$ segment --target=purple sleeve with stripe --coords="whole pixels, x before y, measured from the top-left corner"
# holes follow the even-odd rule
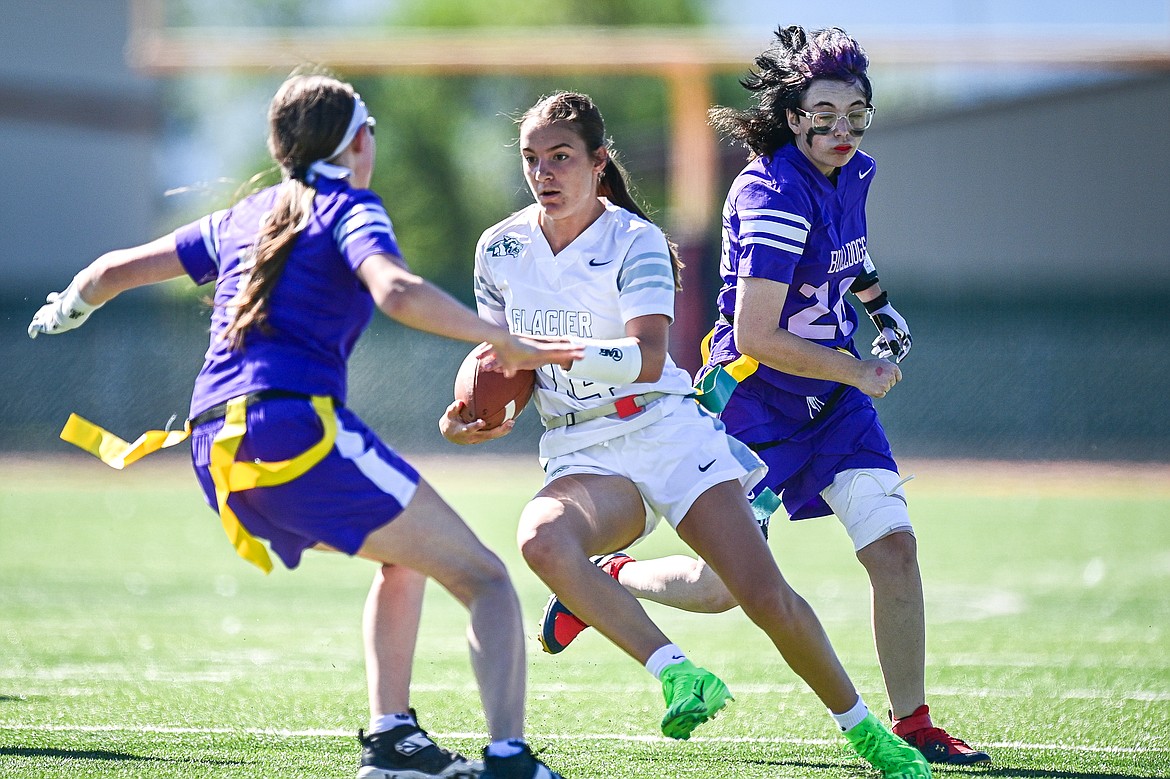
[[[176,229],[174,233],[178,255],[185,270],[195,283],[201,285],[215,280],[220,266],[219,249],[219,227],[227,211],[217,211],[189,224]]]
[[[730,217],[735,223],[730,226],[739,244],[737,275],[761,278],[784,283],[791,283],[795,269],[804,251],[810,228],[810,209],[807,203],[761,183],[751,183],[738,193],[734,210]]]
[[[365,259],[375,254],[387,254],[401,258],[401,252],[389,217],[378,197],[369,191],[357,190],[346,211],[339,216],[333,228],[333,238],[337,248],[351,269],[357,269]]]

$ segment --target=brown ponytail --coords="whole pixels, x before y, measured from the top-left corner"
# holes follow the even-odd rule
[[[307,180],[310,165],[330,154],[342,139],[355,108],[354,92],[351,86],[328,75],[295,73],[283,83],[271,102],[268,114],[269,129],[268,149],[281,170],[283,181],[272,209],[260,230],[248,261],[251,265],[246,282],[232,303],[236,313],[223,335],[233,350],[242,348],[246,334],[252,329],[268,330],[268,306],[270,298],[299,235],[312,215],[316,187]]]

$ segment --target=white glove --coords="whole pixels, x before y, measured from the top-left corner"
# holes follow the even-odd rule
[[[75,280],[61,293],[54,292],[47,295],[46,302],[35,314],[27,330],[29,337],[35,339],[39,333],[54,334],[62,333],[76,328],[83,324],[92,312],[100,307],[88,303],[82,299]]]
[[[912,340],[906,320],[889,304],[887,293],[883,293],[873,300],[863,304],[879,332],[872,344],[871,354],[881,359],[893,358],[896,363],[900,363],[907,355],[912,345]]]

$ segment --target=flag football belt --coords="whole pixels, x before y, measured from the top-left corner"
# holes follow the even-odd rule
[[[722,412],[738,384],[757,371],[760,362],[751,357],[743,355],[729,363],[717,365],[707,371],[701,373],[694,385],[694,397],[699,404],[709,411],[716,414]],[[701,340],[701,355],[704,366],[710,362],[711,348],[715,327]]]
[[[276,389],[265,389],[245,395],[247,407],[263,401],[277,399],[298,399],[310,402],[312,396],[302,393]],[[207,423],[226,418],[229,400],[207,409],[189,420],[188,425],[193,430]]]
[[[212,442],[209,469],[215,490],[217,508],[225,533],[239,555],[268,573],[274,568],[266,548],[246,530],[228,504],[229,494],[259,487],[277,486],[296,480],[318,463],[332,450],[337,434],[337,423],[333,399],[328,396],[308,396],[276,390],[270,390],[235,397],[187,421],[182,431],[158,430],[147,431],[131,444],[76,414],[71,414],[60,435],[62,439],[94,455],[111,467],[120,470],[149,454],[175,445],[187,439],[193,427],[222,418],[225,423]],[[324,432],[321,440],[294,458],[280,461],[236,461],[236,454],[247,429],[247,407],[257,402],[278,397],[309,399],[322,424]]]
[[[758,370],[760,361],[746,355],[742,355],[733,361],[717,365],[701,373],[695,383],[693,396],[699,404],[712,413],[718,414],[722,412],[738,384]],[[701,340],[701,355],[704,365],[710,362],[711,349],[715,327]],[[825,405],[826,409],[836,402],[845,389],[845,385],[838,385]],[[851,356],[852,352],[838,345],[835,350]],[[730,322],[726,316],[720,315],[725,322]],[[825,413],[818,413],[814,421]]]
[[[622,420],[641,413],[648,404],[671,393],[653,391],[646,393],[622,397],[611,403],[555,417],[546,422],[546,429],[554,429],[567,426],[571,426],[602,417],[615,416]]]

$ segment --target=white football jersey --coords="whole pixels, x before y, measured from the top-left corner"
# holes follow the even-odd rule
[[[477,244],[474,283],[479,315],[518,334],[610,339],[625,338],[625,323],[643,315],[663,314],[673,321],[675,293],[673,270],[666,238],[656,225],[604,200],[607,211],[555,257],[539,225],[539,208],[535,203],[485,231]],[[692,391],[690,376],[673,362],[668,353],[661,378],[656,382],[614,386],[573,377],[557,366],[545,366],[537,372],[536,404],[543,420],[610,403],[617,398],[654,391],[672,394],[653,403],[640,412],[627,418],[605,417],[546,431],[541,439],[540,456],[544,458],[559,456],[644,427],[677,406]]]

